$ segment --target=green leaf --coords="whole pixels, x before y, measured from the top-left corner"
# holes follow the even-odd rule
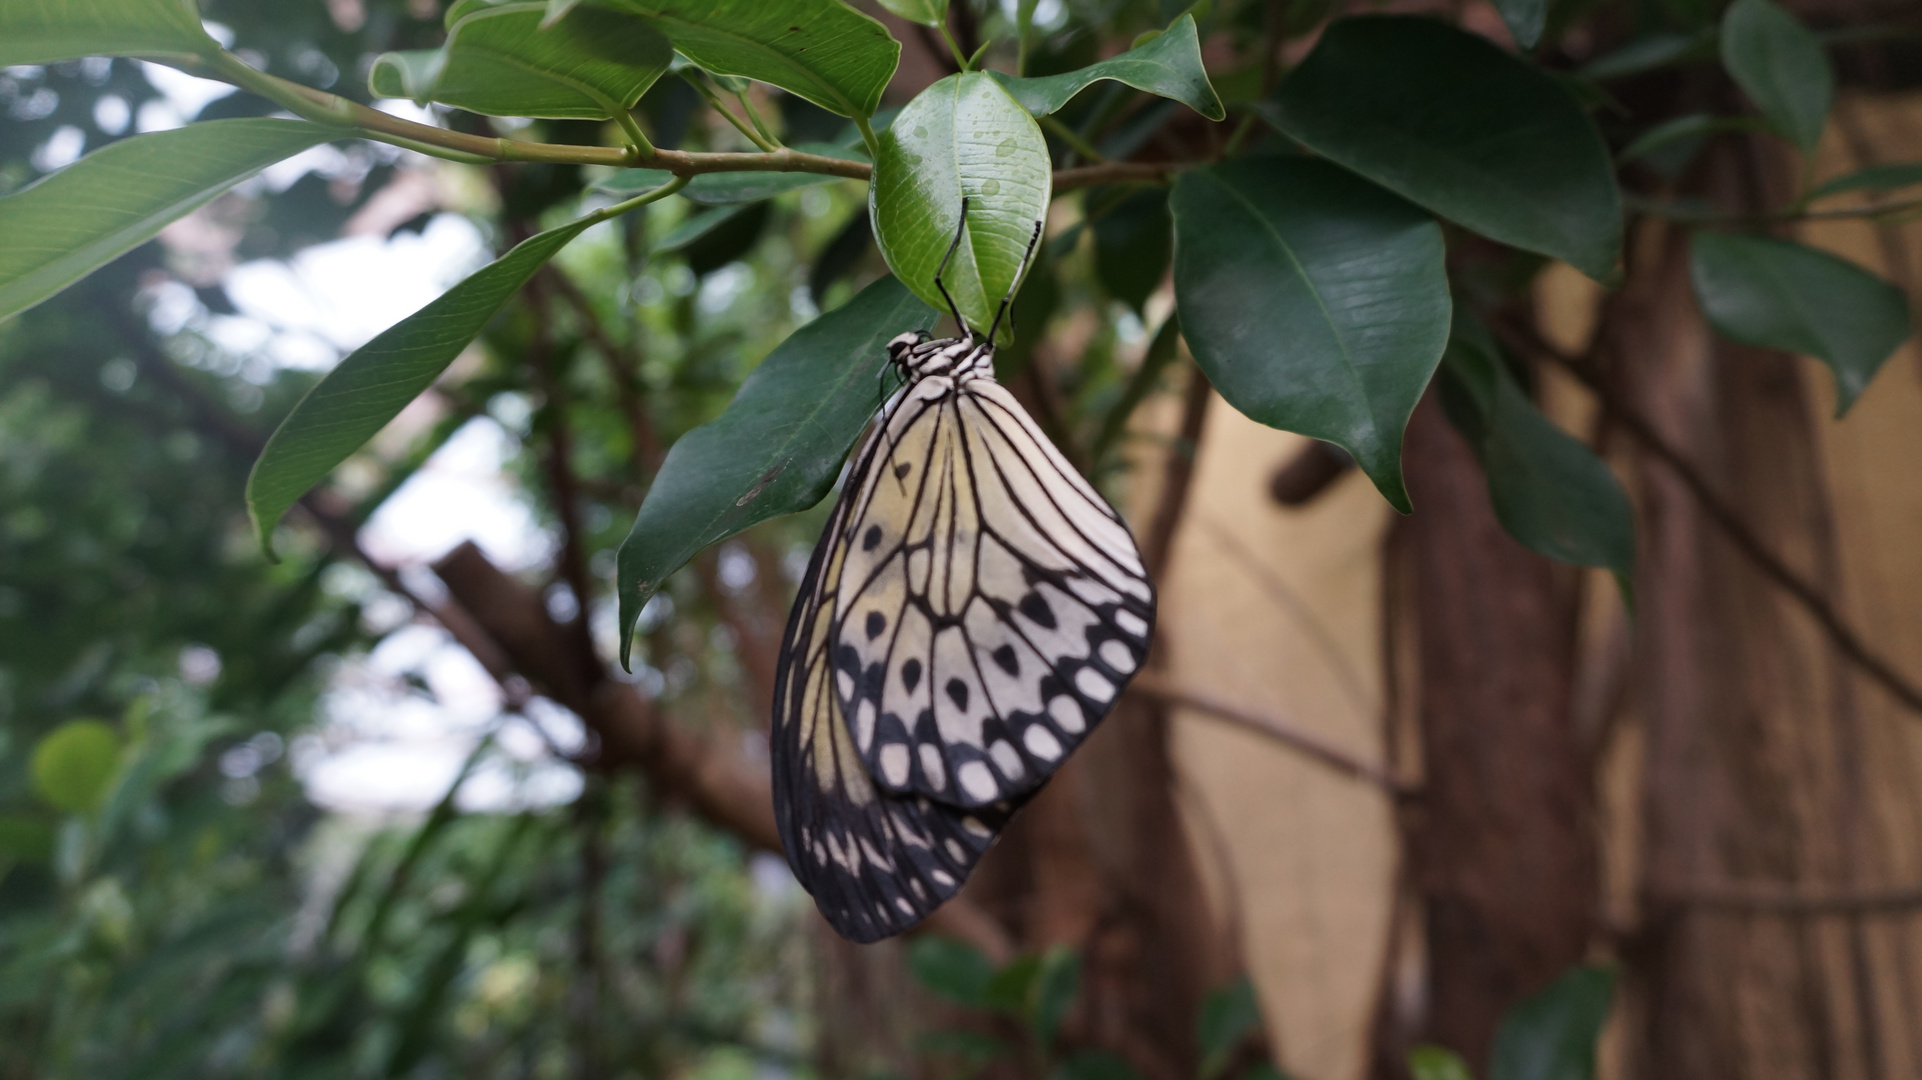
[[[0,67],[49,63],[86,57],[129,55],[159,57],[195,56],[219,48],[204,32],[194,0],[10,0],[0,6]]]
[[[1427,1045],[1417,1047],[1409,1053],[1409,1070],[1415,1080],[1474,1080],[1473,1073],[1463,1059],[1453,1051],[1439,1046]]]
[[[1827,181],[1810,191],[1806,198],[1810,201],[1856,191],[1887,191],[1922,184],[1922,162],[1873,166]]]
[[[0,320],[25,310],[58,293],[93,270],[153,237],[167,224],[196,209],[267,165],[340,135],[339,131],[300,121],[273,119],[230,119],[198,123],[170,131],[141,135],[114,142],[0,201]]]
[[[1721,30],[1721,49],[1724,66],[1778,133],[1794,142],[1805,152],[1812,153],[1819,142],[1834,96],[1834,75],[1819,40],[1793,16],[1770,0],[1736,0],[1724,15]]]
[[[743,76],[778,86],[840,115],[863,118],[872,116],[898,61],[900,46],[878,21],[835,0],[601,0],[604,7],[649,18],[672,42],[676,50],[710,72]]]
[[[645,22],[593,7],[578,11],[549,28],[542,30],[545,2],[522,2],[477,7],[453,22],[443,48],[433,52],[386,53],[376,60],[368,82],[376,95],[442,103],[485,115],[554,118],[606,119],[632,107],[669,66],[673,51],[666,38]]]
[[[946,0],[879,0],[882,7],[899,17],[911,22],[930,27],[940,26],[946,17]]]
[[[1166,273],[1172,253],[1172,236],[1167,189],[1156,187],[1129,192],[1104,192],[1112,202],[1093,218],[1096,275],[1108,292],[1139,312]],[[1101,198],[1092,191],[1088,197],[1092,204]]]
[[[105,797],[120,763],[121,739],[114,727],[96,718],[64,722],[39,740],[32,752],[30,770],[35,790],[46,803],[62,811],[79,814],[96,808]]]
[[[1712,327],[1735,342],[1810,355],[1828,364],[1835,378],[1838,417],[1846,412],[1890,355],[1912,333],[1907,300],[1900,289],[1852,263],[1822,251],[1792,242],[1755,236],[1699,233],[1692,238],[1691,276],[1696,295]]]
[[[1632,506],[1613,472],[1584,444],[1563,431],[1536,408],[1501,359],[1483,328],[1458,312],[1455,335],[1443,362],[1442,401],[1450,418],[1474,448],[1484,467],[1493,510],[1506,532],[1529,549],[1559,562],[1610,569],[1626,597],[1631,595],[1636,546]]]
[[[1695,113],[1674,118],[1649,129],[1629,143],[1617,156],[1617,163],[1625,164],[1646,156],[1659,149],[1686,140],[1699,140],[1713,134],[1735,131],[1753,130],[1758,124],[1750,117],[1719,117],[1707,114]]]
[[[908,966],[918,981],[932,991],[958,1004],[981,1009],[990,1005],[990,988],[996,973],[992,962],[976,948],[952,939],[929,935],[914,939],[908,950]]]
[[[1045,115],[1063,108],[1076,94],[1094,82],[1105,79],[1117,81],[1141,91],[1178,101],[1215,122],[1225,119],[1225,111],[1203,65],[1194,15],[1185,14],[1164,32],[1129,51],[1077,70],[1051,76],[1018,78],[997,72],[991,74],[1033,115]]]
[[[1613,277],[1621,246],[1621,202],[1606,146],[1590,120],[1558,80],[1475,35],[1420,16],[1363,16],[1333,22],[1308,57],[1261,106],[1262,114],[1303,145],[1450,220],[1502,243],[1564,260],[1598,281]]]
[[[771,204],[764,202],[716,208],[698,215],[664,238],[662,251],[681,251],[689,268],[699,278],[749,254],[763,234],[770,217]]]
[[[828,493],[850,448],[879,404],[886,341],[905,331],[932,328],[935,314],[892,278],[869,285],[851,301],[798,330],[774,350],[748,378],[721,417],[684,435],[671,448],[619,553],[618,581],[624,664],[636,617],[663,580],[700,550],[764,520],[811,507]]]
[[[1099,1050],[1078,1052],[1062,1062],[1050,1076],[1050,1080],[1139,1080],[1139,1074],[1126,1060],[1111,1052]]]
[[[1405,512],[1410,508],[1399,465],[1403,428],[1446,347],[1451,311],[1440,228],[1419,211],[1331,165],[1310,159],[1272,158],[1237,162],[1190,171],[1177,180],[1172,199],[1176,239],[1174,282],[1183,335],[1210,381],[1231,405],[1258,422],[1335,443],[1348,451],[1392,504]]]
[[[844,178],[816,173],[794,172],[737,172],[701,174],[694,177],[679,194],[693,202],[708,205],[728,205],[763,200],[785,192],[834,182]],[[673,174],[662,170],[630,169],[617,172],[593,184],[591,188],[624,197],[657,187],[669,181]],[[845,147],[823,143],[805,143],[792,146],[795,151],[851,161],[865,160],[860,153]]]
[[[1062,1018],[1078,994],[1081,983],[1081,958],[1073,949],[1064,945],[1056,945],[1042,954],[1031,997],[1030,1020],[1037,1043],[1044,1048],[1052,1045]]]
[[[18,814],[0,814],[0,869],[12,860],[34,863],[44,863],[53,855],[56,833],[49,822]],[[4,878],[4,869],[0,870],[0,878]]]
[[[1587,63],[1575,72],[1579,77],[1595,81],[1608,81],[1687,62],[1713,62],[1718,56],[1717,34],[1712,26],[1693,32],[1658,31],[1636,39],[1615,50]]]
[[[931,85],[906,106],[882,136],[870,190],[870,207],[879,247],[894,275],[937,310],[947,310],[933,279],[959,224],[963,197],[969,201],[966,233],[943,278],[963,317],[979,331],[986,331],[1002,298],[1009,292],[1038,222],[1044,221],[1051,193],[1051,161],[1037,122],[990,76],[977,72],[950,76]]]
[[[1236,1047],[1247,1034],[1261,1030],[1262,1018],[1259,1002],[1252,984],[1245,976],[1232,985],[1211,992],[1204,1000],[1198,1020],[1198,1042],[1202,1057],[1198,1074],[1201,1080],[1211,1080],[1222,1073]]]
[[[272,530],[296,501],[373,436],[431,384],[545,262],[588,227],[613,215],[607,209],[531,237],[348,356],[305,396],[272,435],[248,478],[246,497],[262,550],[272,557]]]
[[[1615,977],[1611,969],[1584,966],[1572,969],[1545,989],[1509,1009],[1497,1033],[1490,1057],[1489,1080],[1590,1080],[1594,1076],[1596,1044],[1610,1009]]]
[[[1524,51],[1534,49],[1540,40],[1546,21],[1548,0],[1495,0],[1495,6],[1518,46]]]

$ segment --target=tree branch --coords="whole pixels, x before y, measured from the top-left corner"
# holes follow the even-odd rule
[[[512,665],[557,702],[578,714],[601,741],[590,765],[599,768],[634,767],[659,790],[685,803],[694,813],[756,848],[781,852],[767,770],[721,744],[670,721],[632,686],[613,680],[595,657],[581,657],[566,645],[537,592],[492,565],[475,545],[465,542],[433,566],[452,595],[504,649]],[[961,897],[934,911],[922,925],[926,930],[967,940],[991,955],[1005,958],[1013,952],[1007,932]]]
[[[1265,736],[1314,761],[1352,779],[1370,783],[1395,799],[1408,799],[1419,793],[1417,788],[1394,776],[1379,765],[1362,760],[1305,731],[1286,719],[1270,714],[1257,714],[1191,691],[1174,688],[1153,671],[1143,671],[1130,685],[1129,690],[1170,706],[1187,708],[1207,716]]]
[[[1867,644],[1816,586],[1790,568],[1715,491],[1700,471],[1594,369],[1586,358],[1567,355],[1541,338],[1533,329],[1502,319],[1489,323],[1504,343],[1520,352],[1552,361],[1579,379],[1644,447],[1674,473],[1709,518],[1768,579],[1784,591],[1815,620],[1839,652],[1906,708],[1922,717],[1922,690]]]

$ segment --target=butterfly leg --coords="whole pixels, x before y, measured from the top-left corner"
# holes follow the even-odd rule
[[[971,338],[972,334],[960,315],[957,306],[945,286],[943,276],[950,260],[958,247],[965,230],[969,199],[964,196],[962,200],[960,217],[954,237],[937,270],[934,281],[937,289],[946,301],[956,324],[959,335]]]
[[[1003,316],[1010,312],[1012,299],[1026,269],[1034,253],[1043,228],[1043,222],[1037,220],[1025,253],[1006,295],[1000,305],[987,336],[987,341],[992,344]]]

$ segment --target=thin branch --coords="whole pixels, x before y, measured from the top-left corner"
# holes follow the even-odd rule
[[[1812,887],[1795,883],[1739,882],[1689,882],[1652,888],[1648,895],[1655,903],[1788,916],[1810,916],[1831,914],[1906,913],[1922,907],[1922,886],[1859,889]]]
[[[1418,794],[1418,789],[1388,772],[1380,765],[1363,760],[1307,732],[1286,718],[1267,713],[1258,713],[1222,702],[1193,691],[1173,688],[1154,672],[1142,672],[1130,686],[1130,690],[1169,706],[1182,707],[1270,738],[1309,759],[1352,779],[1372,784],[1395,799],[1408,799]]]
[[[343,136],[363,137],[463,163],[538,162],[663,169],[680,177],[733,172],[800,172],[867,181],[873,172],[870,163],[782,149],[761,153],[704,153],[632,146],[626,148],[543,143],[472,135],[403,119],[335,95],[258,71],[228,52],[198,62],[172,57],[169,63],[193,75],[220,79],[262,95],[310,121],[346,129]],[[1053,190],[1059,192],[1099,183],[1130,182],[1167,183],[1172,175],[1191,164],[1114,162],[1056,171]],[[863,119],[864,138],[870,134]]]
[[[1734,508],[1720,497],[1701,472],[1591,366],[1587,359],[1566,354],[1552,346],[1531,329],[1498,319],[1490,324],[1505,343],[1523,353],[1549,360],[1565,369],[1595,393],[1600,401],[1645,448],[1673,472],[1708,517],[1754,565],[1795,601],[1818,623],[1840,653],[1909,710],[1922,716],[1922,691],[1864,641],[1816,586],[1797,573],[1760,538]]]

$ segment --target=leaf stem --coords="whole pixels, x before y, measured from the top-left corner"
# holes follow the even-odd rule
[[[705,72],[694,68],[684,68],[681,73],[684,80],[699,93],[712,109],[721,115],[746,138],[763,151],[774,152],[777,148],[751,126],[727,109],[709,83]]]
[[[1052,114],[1047,114],[1037,118],[1043,128],[1055,136],[1080,156],[1096,164],[1107,163],[1108,159],[1083,137]]]
[[[735,90],[734,95],[750,122],[766,141],[766,149],[775,150],[781,148],[780,140],[775,137],[754,105],[746,90]]]
[[[870,119],[864,116],[855,116],[854,121],[868,151],[871,158],[878,159],[880,152],[878,139],[871,126]]]
[[[957,42],[953,37],[947,25],[947,21],[945,16],[935,24],[942,38],[948,46],[961,72],[965,73],[971,70],[969,58],[964,55]]]

